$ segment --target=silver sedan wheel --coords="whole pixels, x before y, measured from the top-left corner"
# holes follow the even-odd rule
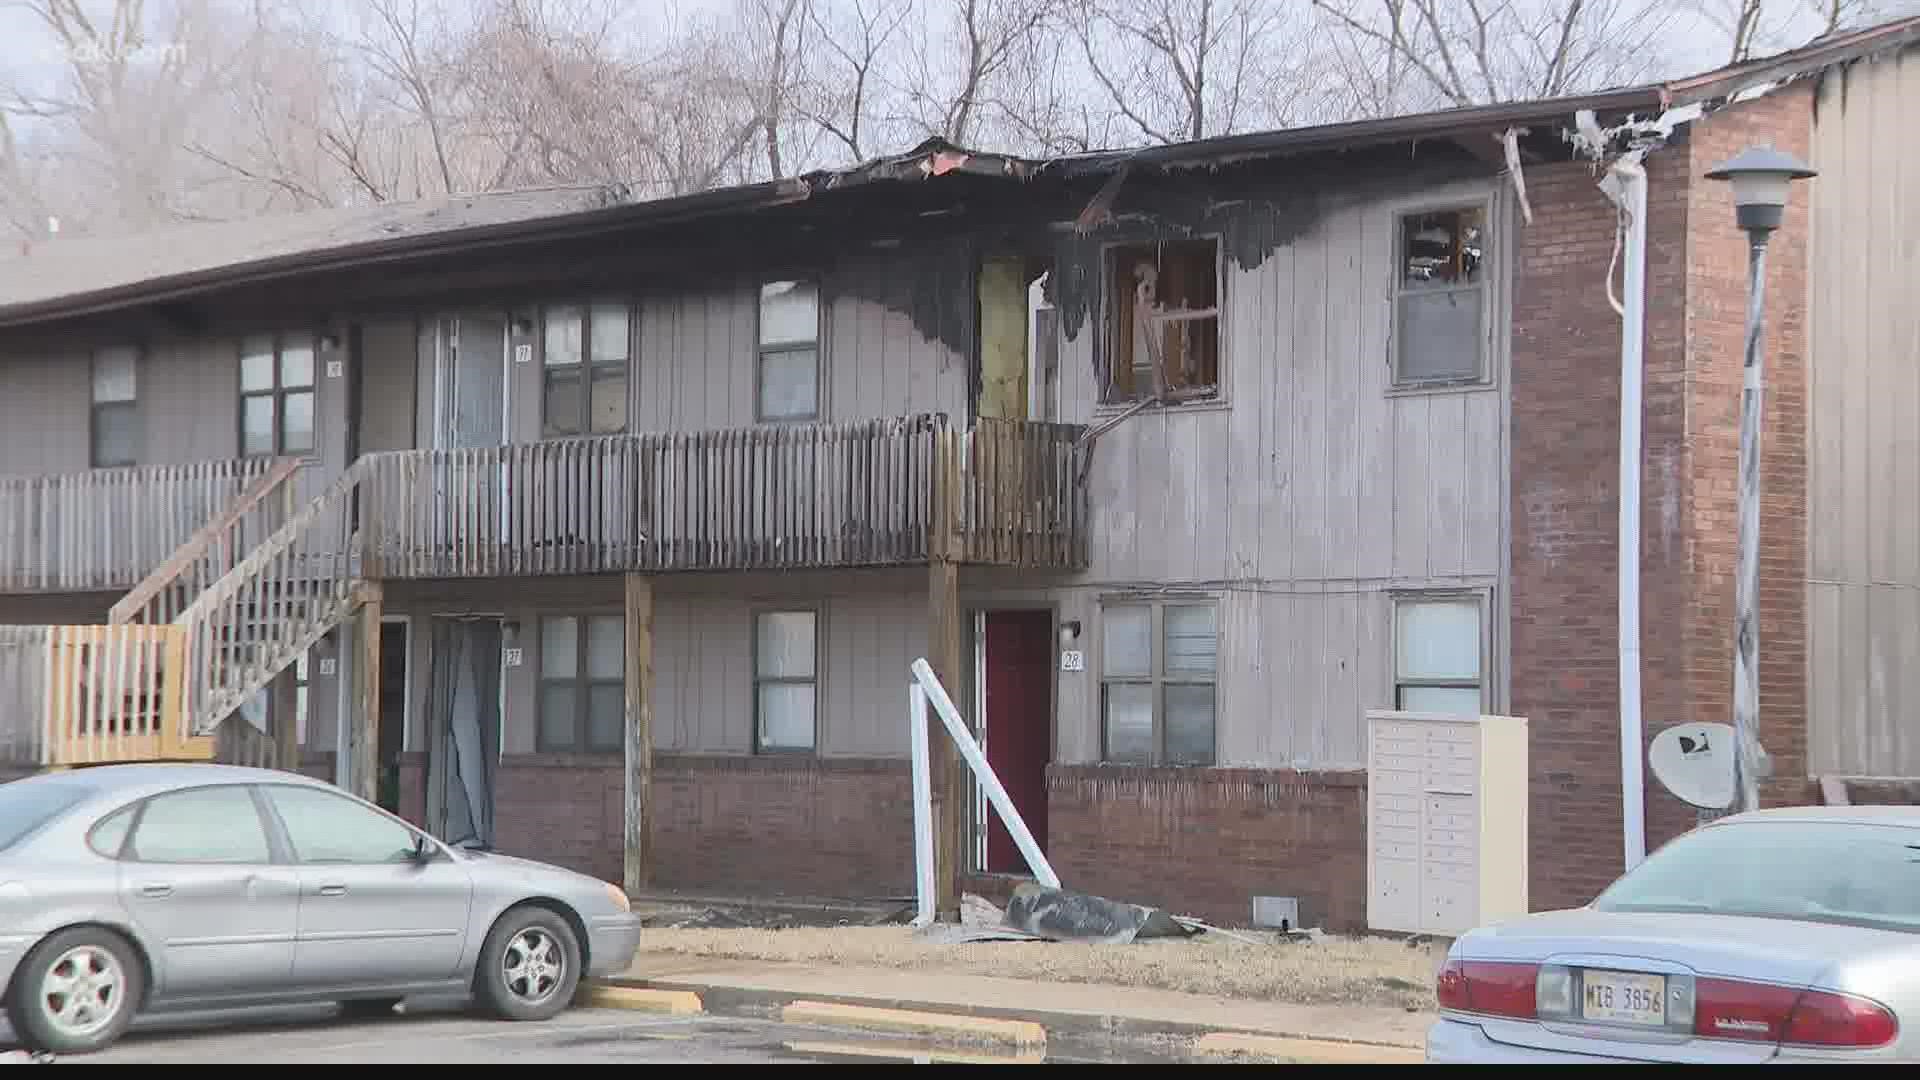
[[[63,1035],[78,1038],[91,1036],[111,1024],[122,1009],[126,991],[126,978],[120,964],[110,951],[91,945],[81,945],[68,950],[49,968],[41,983],[40,1004],[48,1020]]]
[[[529,1005],[539,1005],[556,994],[565,974],[565,953],[559,942],[543,927],[528,927],[513,937],[502,954],[502,969],[506,988],[516,999]]]

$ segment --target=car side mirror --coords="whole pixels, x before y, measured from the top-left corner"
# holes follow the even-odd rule
[[[416,834],[410,854],[411,861],[418,865],[425,865],[433,860],[435,853],[432,843],[422,834]]]

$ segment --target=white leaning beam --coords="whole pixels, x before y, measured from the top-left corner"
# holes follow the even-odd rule
[[[910,699],[913,808],[917,910],[913,925],[920,928],[934,922],[937,889],[933,834],[928,733],[928,697],[922,686],[916,682],[910,685]]]
[[[941,718],[945,727],[1005,824],[1035,877],[1044,886],[1057,889],[1061,886],[1060,880],[1036,842],[1012,801],[963,723],[956,707],[926,660],[922,658],[913,662],[912,669],[918,684]]]

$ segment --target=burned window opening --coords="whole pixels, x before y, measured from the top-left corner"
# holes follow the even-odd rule
[[[1105,399],[1108,404],[1217,397],[1220,377],[1219,296],[1219,242],[1213,238],[1116,246],[1108,254],[1107,292],[1110,299]]]
[[[1399,219],[1399,271],[1396,278],[1396,306],[1393,374],[1396,387],[1414,387],[1475,382],[1484,377],[1486,217],[1485,207],[1476,206],[1406,214]]]

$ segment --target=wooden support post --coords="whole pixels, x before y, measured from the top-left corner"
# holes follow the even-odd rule
[[[623,885],[630,895],[643,891],[650,883],[653,806],[652,791],[652,653],[653,589],[650,577],[629,573],[624,580],[625,644],[625,672],[624,864]]]
[[[354,793],[367,801],[377,801],[379,784],[378,765],[381,690],[380,679],[381,655],[380,638],[383,609],[383,588],[380,582],[372,581],[360,585],[362,601],[359,611],[356,637],[359,653],[354,664],[358,699],[352,718],[353,724],[350,745],[352,758],[351,781]]]
[[[936,445],[934,499],[929,547],[928,662],[950,695],[961,700],[961,617],[957,584],[957,566],[953,560],[955,518],[959,494],[957,457],[953,433],[942,431]],[[966,838],[966,781],[962,759],[947,732],[936,726],[930,730],[932,796],[935,832],[937,911],[940,918],[957,920],[959,908],[959,881]]]
[[[298,771],[301,759],[296,694],[292,680],[283,673],[270,685],[270,715],[272,719],[273,768],[284,771]]]

